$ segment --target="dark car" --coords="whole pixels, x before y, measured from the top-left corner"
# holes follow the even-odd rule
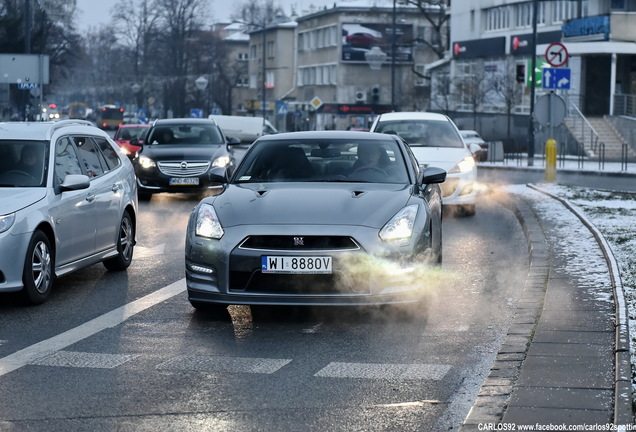
[[[255,141],[220,194],[204,198],[191,213],[186,236],[186,277],[189,300],[194,307],[216,311],[230,304],[265,305],[364,305],[417,303],[429,288],[419,272],[425,264],[440,265],[442,256],[441,192],[438,183],[445,181],[446,171],[432,166],[422,172],[407,144],[399,136],[347,131],[322,131],[318,132],[295,132],[264,136]]]
[[[139,200],[149,200],[154,193],[167,192],[178,192],[182,193],[199,192],[218,186],[218,182],[210,180],[210,170],[214,168],[227,168],[228,175],[232,173],[235,162],[230,146],[241,142],[236,139],[228,140],[213,119],[203,119],[178,118],[156,120],[145,136],[145,141],[141,146],[133,163],[137,177]],[[139,142],[133,139],[133,145]]]

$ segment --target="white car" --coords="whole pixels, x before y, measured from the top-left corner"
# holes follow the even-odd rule
[[[131,264],[135,239],[137,212],[137,192],[134,170],[129,160],[107,134],[84,120],[63,120],[56,122],[30,122],[0,123],[0,293],[19,291],[28,304],[41,304],[49,297],[56,277],[102,261],[108,270],[125,270]]]
[[[488,149],[488,145],[479,134],[476,130],[459,130],[460,134],[464,140],[468,144],[476,144],[480,146],[481,150],[477,156],[478,161],[485,161],[487,157]]]
[[[458,208],[463,215],[471,216],[475,214],[476,209],[477,195],[475,188],[477,177],[477,169],[475,161],[475,155],[482,150],[478,144],[465,144],[456,126],[450,118],[442,114],[422,112],[394,112],[377,115],[371,127],[371,132],[396,134],[403,138],[409,145],[420,165],[439,167],[446,170],[448,175],[446,181],[440,185],[443,193],[443,204],[449,208]]]

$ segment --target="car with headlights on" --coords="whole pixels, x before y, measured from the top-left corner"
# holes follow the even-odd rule
[[[198,193],[217,187],[220,183],[210,180],[210,171],[214,168],[227,168],[228,173],[232,172],[236,162],[231,146],[240,144],[240,140],[227,138],[214,120],[195,118],[156,119],[147,133],[143,144],[133,139],[132,144],[141,145],[133,162],[138,183],[139,200],[151,200],[152,194],[164,192]]]
[[[374,132],[389,134],[395,134],[405,139],[422,167],[433,166],[439,167],[447,171],[447,179],[441,186],[444,204],[447,208],[458,209],[458,213],[468,216],[474,215],[476,211],[477,195],[476,185],[477,177],[477,167],[474,159],[481,150],[479,145],[465,143],[453,121],[445,115],[437,113],[419,112],[391,112],[376,116],[370,130]]]
[[[131,161],[136,156],[137,152],[140,148],[139,144],[143,144],[146,133],[151,126],[147,124],[121,124],[118,128],[113,137],[114,140],[121,149],[128,157]],[[136,140],[132,142],[138,144],[131,144],[131,140]]]
[[[55,278],[76,270],[101,262],[109,270],[119,271],[127,269],[132,261],[135,242],[137,213],[137,195],[134,171],[131,163],[107,134],[85,120],[63,120],[55,122],[0,123],[0,293],[18,292],[27,303],[40,304],[47,300],[53,288]]]
[[[442,202],[439,184],[447,177],[444,170],[432,167],[422,170],[407,144],[398,136],[349,131],[306,131],[264,136],[256,140],[219,194],[204,198],[191,213],[187,229],[185,257],[188,299],[195,308],[218,310],[230,304],[257,305],[369,305],[413,303],[417,305],[429,287],[418,275],[422,268],[439,266],[442,258]],[[220,182],[225,178],[224,172],[216,170]]]
[[[488,156],[489,146],[479,134],[476,130],[459,130],[460,134],[466,144],[470,145],[471,143],[475,143],[481,147],[481,151],[477,155],[477,161],[486,161]]]

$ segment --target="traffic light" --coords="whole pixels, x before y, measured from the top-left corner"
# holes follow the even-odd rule
[[[523,64],[517,64],[516,67],[516,82],[519,83],[524,83],[526,78],[525,71],[525,65]]]
[[[380,96],[380,90],[379,86],[374,86],[371,91],[372,97],[372,103],[376,104],[377,103],[379,102]]]

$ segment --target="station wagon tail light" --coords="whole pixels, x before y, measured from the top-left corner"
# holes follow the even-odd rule
[[[213,206],[206,204],[202,204],[199,208],[197,213],[195,233],[197,236],[215,239],[220,239],[224,235],[224,231],[221,225]]]
[[[0,233],[2,233],[10,229],[13,224],[15,220],[15,213],[13,213],[8,215],[0,216]]]
[[[450,173],[465,173],[471,171],[476,166],[475,161],[473,157],[471,156],[467,156],[467,157],[453,167],[449,172]]]
[[[381,230],[379,234],[380,238],[384,241],[390,241],[410,238],[412,235],[418,209],[418,205],[410,205],[400,210]]]

